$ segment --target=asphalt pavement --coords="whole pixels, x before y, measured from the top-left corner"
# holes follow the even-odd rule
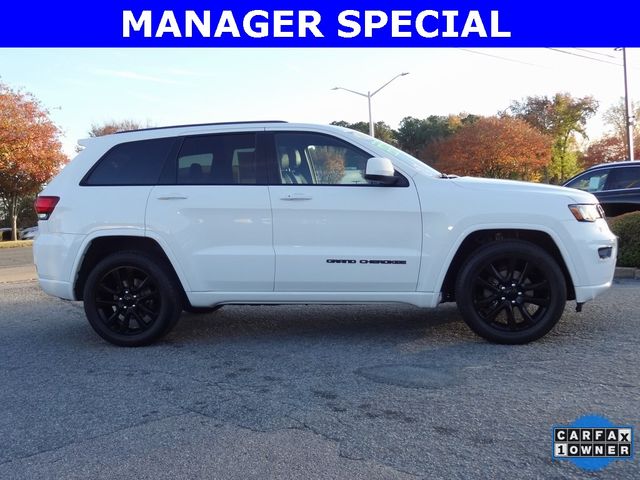
[[[48,297],[33,282],[0,284],[0,479],[76,478],[109,479],[213,478],[217,479],[320,478],[350,479],[437,478],[589,478],[640,479],[638,461],[617,461],[599,473],[588,473],[568,462],[551,460],[551,427],[587,414],[605,415],[614,423],[640,425],[639,327],[640,281],[621,282],[577,315],[570,304],[557,328],[541,341],[523,346],[498,346],[484,342],[469,331],[452,305],[429,311],[406,306],[229,306],[209,315],[184,315],[175,330],[160,344],[131,350],[106,344],[88,326],[81,305]]]
[[[19,247],[17,248],[0,248],[0,283],[4,283],[20,281],[32,280],[37,278],[36,270],[33,264],[33,253],[31,247]]]

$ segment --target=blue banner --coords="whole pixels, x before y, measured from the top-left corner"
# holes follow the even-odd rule
[[[0,25],[0,47],[325,47],[640,47],[640,29],[638,25],[640,2],[615,0],[599,4],[573,0],[541,0],[534,2],[498,0],[453,1],[429,0],[388,0],[314,1],[202,0],[180,1],[119,0],[70,4],[3,1]]]

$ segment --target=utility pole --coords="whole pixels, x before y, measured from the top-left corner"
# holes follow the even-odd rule
[[[626,48],[622,47],[623,59],[624,78],[625,98],[625,110],[626,116],[627,136],[628,158],[630,161],[634,161],[634,132],[635,118],[631,100],[629,95],[628,86],[627,60],[626,57]]]

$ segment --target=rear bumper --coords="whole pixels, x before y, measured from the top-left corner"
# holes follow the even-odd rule
[[[50,295],[64,299],[69,300],[75,300],[74,295],[73,289],[73,285],[69,282],[52,280],[47,279],[39,278],[39,282],[40,286],[44,292]]]
[[[48,294],[65,299],[74,300],[73,286],[75,274],[73,267],[77,259],[77,254],[84,239],[85,235],[50,233],[45,232],[36,237],[33,247],[34,260],[37,270],[38,277],[41,288]]]

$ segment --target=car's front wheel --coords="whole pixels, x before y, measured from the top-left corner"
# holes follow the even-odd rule
[[[170,272],[156,259],[143,252],[123,252],[110,255],[96,265],[87,277],[83,296],[85,313],[92,327],[102,338],[116,345],[133,347],[151,344],[169,332],[178,321],[182,308],[182,299],[174,279]]]
[[[522,344],[538,339],[550,331],[559,320],[563,312],[567,296],[565,279],[562,271],[556,260],[540,247],[528,242],[516,240],[503,240],[484,245],[471,254],[458,274],[455,290],[456,301],[464,320],[475,333],[492,342],[508,344]]]

